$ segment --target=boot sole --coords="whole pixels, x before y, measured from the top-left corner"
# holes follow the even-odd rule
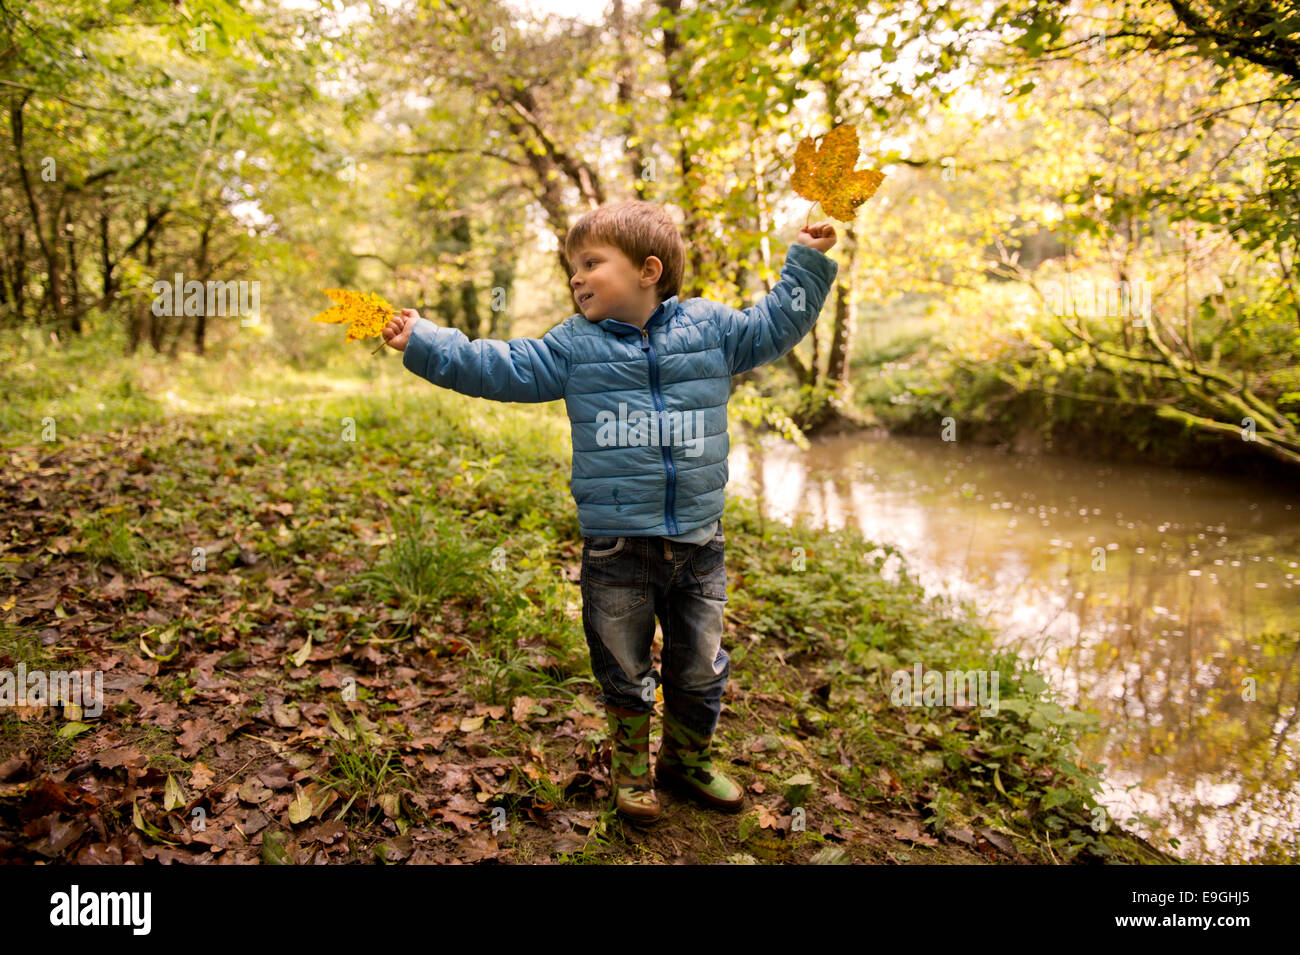
[[[650,825],[659,821],[662,817],[662,807],[659,813],[652,816],[647,816],[635,815],[615,805],[616,810],[619,817],[636,825],[643,826]]]
[[[641,817],[633,816],[621,810],[617,810],[619,817],[637,827],[648,827],[653,825],[659,821],[663,815],[651,817]]]

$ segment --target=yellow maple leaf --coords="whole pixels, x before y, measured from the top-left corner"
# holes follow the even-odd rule
[[[348,342],[378,336],[389,319],[400,310],[376,294],[355,292],[339,289],[324,289],[325,294],[338,304],[313,316],[312,321],[328,323],[349,323],[345,337]]]
[[[792,179],[793,190],[802,197],[820,203],[827,214],[842,221],[851,221],[860,205],[873,195],[886,175],[875,169],[853,170],[860,156],[857,130],[852,125],[839,125],[820,137],[820,148],[814,138],[806,137],[798,143],[794,159],[795,167]]]

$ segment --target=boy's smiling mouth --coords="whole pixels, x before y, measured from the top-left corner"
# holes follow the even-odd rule
[[[579,295],[578,300],[579,306],[583,306],[590,298],[594,296],[594,292],[584,292]]]

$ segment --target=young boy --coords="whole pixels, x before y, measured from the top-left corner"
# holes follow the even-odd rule
[[[711,744],[730,667],[722,642],[726,584],[722,519],[728,471],[727,407],[731,377],[784,356],[812,329],[836,275],[838,265],[824,254],[837,240],[831,223],[803,228],[787,254],[779,282],[758,305],[742,311],[700,297],[678,301],[685,256],[679,231],[661,206],[630,199],[599,207],[580,218],[566,238],[565,255],[573,271],[571,285],[578,311],[538,339],[470,340],[457,329],[439,327],[406,308],[382,330],[386,343],[404,353],[404,367],[436,384],[475,397],[518,402],[565,400],[573,443],[571,487],[584,540],[580,578],[583,626],[612,736],[611,780],[618,810],[636,823],[653,821],[661,812],[649,771],[649,728],[659,676],[650,658],[656,615],[663,629],[664,740],[656,759],[655,782],[674,785],[698,801],[726,812],[741,811],[744,791],[711,760]]]

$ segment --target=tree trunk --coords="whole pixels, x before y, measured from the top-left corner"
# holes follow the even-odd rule
[[[649,190],[645,176],[644,153],[638,140],[634,121],[636,92],[631,82],[636,75],[635,63],[628,49],[626,14],[623,0],[613,0],[613,12],[612,19],[618,51],[617,62],[616,98],[619,105],[624,111],[623,135],[635,198],[647,200]]]
[[[128,341],[127,349],[128,355],[134,355],[146,335],[152,331],[152,300],[147,298],[141,302],[131,298],[132,306],[129,312]],[[154,264],[154,241],[151,235],[144,239],[145,251],[144,265],[150,273]]]
[[[459,284],[459,298],[461,318],[460,326],[470,340],[481,338],[484,332],[478,307],[478,289],[469,274]],[[451,235],[457,246],[457,254],[467,259],[474,243],[468,215],[458,214],[452,218]]]
[[[208,273],[209,267],[210,237],[214,219],[211,214],[204,223],[200,236],[200,240],[196,262],[199,281],[206,282],[210,277]],[[206,297],[204,306],[196,317],[194,332],[194,342],[196,353],[200,356],[205,356],[206,342]]]
[[[110,222],[107,208],[101,207],[99,219],[100,247],[101,293],[106,303],[110,301],[113,293],[114,281],[113,275],[114,267],[111,257],[110,249],[109,228]]]
[[[24,153],[24,133],[23,110],[33,91],[27,90],[10,105],[10,125],[20,183],[24,192],[36,237],[45,260],[46,270],[46,304],[54,320],[60,324],[63,314],[63,294],[57,237],[58,219],[51,226],[52,236],[47,237],[43,228],[43,216],[32,187]]]
[[[75,230],[71,229],[70,212],[65,225],[66,245],[68,265],[68,284],[70,296],[69,328],[74,333],[79,335],[83,332],[81,300],[79,281],[79,271],[75,240]]]
[[[499,262],[492,270],[493,300],[490,306],[495,303],[495,289],[502,289],[506,307],[501,310],[490,310],[490,324],[487,335],[490,339],[503,339],[508,333],[508,319],[511,309],[511,301],[515,271],[513,258],[509,256],[501,256]]]
[[[851,224],[845,229],[845,239],[843,243],[843,255],[846,259],[839,270],[834,288],[835,298],[835,317],[827,369],[827,379],[842,395],[847,396],[851,390],[851,382],[848,376],[850,358],[856,335],[856,294],[852,280],[855,262],[859,249],[855,227]]]
[[[691,133],[683,125],[676,125],[678,142],[677,154],[682,195],[681,206],[685,215],[682,231],[687,257],[685,272],[689,282],[684,284],[682,298],[697,297],[702,293],[704,276],[703,245],[699,240],[700,226],[695,210],[696,204],[689,200],[703,184],[701,175],[695,171],[691,157],[692,145]],[[682,66],[681,44],[677,30],[664,28],[662,45],[669,91],[670,116],[687,117],[693,115],[689,98],[677,79],[678,71]],[[681,0],[660,0],[660,6],[671,13],[674,20],[681,14]]]

